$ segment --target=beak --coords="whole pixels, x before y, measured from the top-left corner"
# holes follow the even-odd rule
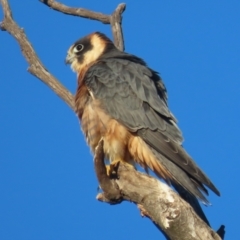
[[[65,61],[66,66],[67,64],[71,64],[72,63],[75,56],[69,53],[68,53],[66,58]]]

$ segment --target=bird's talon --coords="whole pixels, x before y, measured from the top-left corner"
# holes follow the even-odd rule
[[[110,164],[110,168],[111,167],[113,171],[116,171],[121,161],[120,160],[116,160],[114,161]]]
[[[106,172],[109,177],[111,174],[111,172],[110,165],[106,165]]]
[[[117,175],[117,169],[119,165],[120,161],[118,160],[113,161],[109,166],[108,164],[106,167],[106,172],[109,177],[116,177]]]

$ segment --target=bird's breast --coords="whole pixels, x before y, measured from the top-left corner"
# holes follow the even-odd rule
[[[75,102],[76,112],[79,118],[82,130],[84,134],[88,144],[93,152],[94,152],[95,148],[100,140],[105,134],[107,130],[109,123],[111,119],[109,115],[107,115],[101,107],[101,105],[99,101],[95,99],[91,92],[87,89],[86,85],[83,85],[78,88],[77,93],[75,97]]]

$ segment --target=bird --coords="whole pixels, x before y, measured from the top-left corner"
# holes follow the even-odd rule
[[[119,162],[124,162],[134,166],[139,165],[145,169],[149,169],[155,173],[158,177],[182,192],[182,190],[206,205],[210,204],[207,198],[208,192],[207,188],[213,191],[216,195],[220,196],[220,192],[203,171],[202,171],[183,147],[183,138],[182,133],[177,124],[177,120],[168,107],[168,100],[167,91],[162,79],[158,73],[149,67],[144,60],[134,55],[119,50],[109,38],[104,34],[100,32],[94,32],[78,40],[68,49],[65,63],[70,65],[72,69],[77,75],[77,90],[75,96],[75,111],[80,121],[81,127],[91,151],[94,153],[99,141],[103,138],[104,145],[103,149],[105,158],[109,160],[111,164]]]

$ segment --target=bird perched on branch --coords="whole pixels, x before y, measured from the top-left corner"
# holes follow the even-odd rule
[[[176,119],[170,111],[167,104],[167,98],[166,89],[158,73],[148,67],[144,61],[138,57],[118,50],[110,39],[101,33],[95,32],[77,41],[69,48],[66,59],[66,63],[71,65],[72,69],[77,73],[78,85],[75,97],[75,102],[76,112],[80,120],[82,129],[86,138],[88,144],[93,152],[102,137],[104,141],[104,150],[105,158],[109,159],[112,164],[121,161],[140,164],[144,169],[150,169],[158,176],[163,179],[168,183],[182,188],[206,204],[209,203],[204,194],[208,194],[206,186],[219,196],[221,194],[210,180],[187,153],[182,146],[182,134],[177,125]]]

